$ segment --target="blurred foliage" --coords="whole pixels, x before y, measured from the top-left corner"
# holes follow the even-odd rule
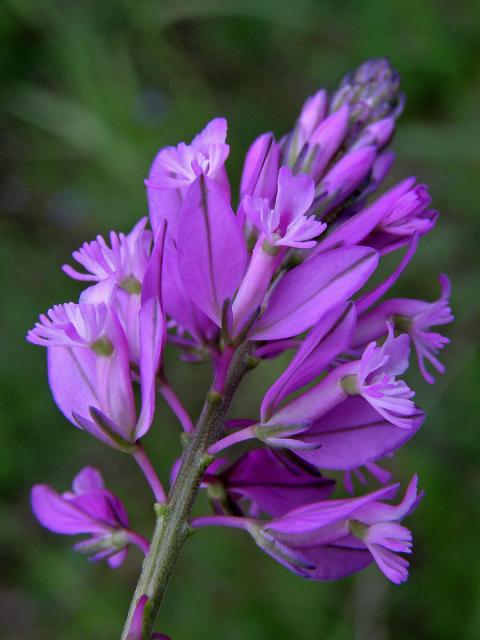
[[[251,138],[268,129],[280,134],[289,129],[304,98],[322,85],[332,89],[343,74],[366,58],[387,55],[401,72],[408,100],[395,143],[398,158],[391,180],[413,173],[430,185],[435,205],[443,212],[436,230],[423,244],[398,290],[426,298],[438,295],[435,280],[440,271],[453,276],[456,323],[448,332],[453,344],[445,352],[448,374],[430,389],[414,375],[419,402],[430,410],[425,428],[391,465],[403,481],[416,469],[428,496],[411,523],[416,540],[411,581],[399,589],[387,583],[374,567],[361,576],[332,584],[309,583],[295,577],[266,557],[241,532],[213,531],[199,533],[185,546],[158,625],[175,639],[218,640],[296,639],[354,640],[477,640],[480,636],[480,574],[478,570],[480,410],[478,391],[480,360],[477,343],[479,322],[480,160],[480,5],[472,0],[391,1],[239,0],[3,0],[0,6],[0,141],[0,279],[3,303],[0,316],[1,520],[0,534],[2,577],[0,615],[6,638],[86,640],[118,637],[141,561],[134,549],[126,565],[114,573],[71,553],[70,542],[42,530],[29,512],[29,487],[40,480],[66,489],[74,472],[87,463],[100,466],[110,486],[127,502],[133,523],[147,535],[153,524],[149,494],[131,460],[96,443],[65,422],[49,396],[43,352],[24,343],[24,335],[39,313],[56,302],[75,298],[80,290],[58,270],[82,241],[113,228],[126,231],[147,210],[142,182],[157,148],[191,138],[213,115],[227,116],[232,150],[228,165],[234,190],[238,184],[243,155]],[[166,407],[146,443],[163,473],[179,448],[177,427]],[[207,377],[204,369],[181,365],[170,353],[167,370],[192,413],[199,411],[198,389]],[[255,415],[255,401],[277,372],[279,364],[266,367],[247,383],[237,405],[242,414]]]

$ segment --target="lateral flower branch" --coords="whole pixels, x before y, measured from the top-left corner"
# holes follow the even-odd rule
[[[56,405],[73,425],[136,460],[152,490],[157,523],[150,541],[131,529],[124,506],[105,486],[99,471],[86,466],[74,479],[72,490],[60,494],[44,484],[32,488],[32,507],[39,521],[50,530],[70,535],[89,534],[74,548],[118,568],[131,545],[138,546],[146,557],[121,639],[167,638],[152,628],[181,547],[191,531],[213,525],[244,530],[261,549],[293,572],[316,581],[346,577],[375,562],[388,579],[397,584],[406,581],[413,536],[402,523],[422,499],[414,476],[399,504],[391,504],[399,488],[381,464],[414,436],[426,417],[414,401],[415,393],[404,379],[413,346],[421,373],[428,383],[445,370],[438,353],[449,341],[435,329],[452,321],[449,278],[440,275],[441,294],[437,302],[386,296],[409,264],[423,236],[432,230],[439,214],[431,208],[427,187],[410,177],[378,195],[395,157],[388,147],[404,104],[397,73],[386,60],[369,60],[344,78],[334,94],[321,90],[306,100],[292,131],[278,141],[269,132],[254,140],[245,158],[238,205],[234,209],[225,164],[229,154],[226,120],[215,118],[189,143],[160,149],[145,180],[149,212],[128,234],[118,233],[86,243],[72,255],[78,266],[64,265],[66,275],[88,284],[77,303],[58,304],[42,316],[26,338],[47,348],[49,382]],[[158,412],[160,395],[178,418],[184,445],[182,457],[172,462],[172,485],[167,492],[142,444]],[[170,383],[162,358],[166,348],[175,350],[185,362],[210,364],[214,374],[200,417],[194,422]],[[230,404],[248,371],[288,351],[291,361],[264,396],[256,416],[231,417]],[[206,491],[213,512],[191,519],[192,507],[199,491]],[[384,255],[401,252],[393,271],[385,270]],[[328,475],[332,471],[344,473],[344,495]],[[385,272],[372,288],[370,277],[380,269]],[[366,493],[367,480],[375,485]]]

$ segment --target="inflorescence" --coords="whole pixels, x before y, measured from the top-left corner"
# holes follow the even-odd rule
[[[114,448],[131,453],[142,468],[159,504],[169,501],[141,444],[153,423],[159,393],[166,399],[188,434],[196,428],[169,384],[162,362],[166,345],[187,362],[210,362],[214,371],[213,389],[221,395],[234,352],[246,344],[255,364],[290,352],[290,363],[264,396],[257,415],[228,421],[219,440],[208,451],[213,456],[203,475],[201,487],[208,494],[214,513],[192,519],[191,528],[215,525],[244,529],[266,553],[295,573],[316,580],[330,580],[349,575],[374,562],[394,584],[406,581],[413,536],[401,522],[415,509],[421,497],[415,476],[398,504],[391,503],[399,487],[377,462],[389,457],[413,437],[425,419],[414,401],[414,392],[403,378],[413,349],[425,381],[434,383],[434,372],[444,373],[438,354],[449,340],[434,329],[451,322],[449,278],[440,275],[441,295],[437,301],[385,297],[406,268],[424,235],[434,227],[438,214],[431,207],[427,187],[410,177],[377,196],[395,157],[388,147],[404,103],[397,74],[386,60],[370,60],[346,77],[333,95],[321,90],[306,101],[292,131],[278,141],[271,132],[257,137],[246,154],[238,205],[235,211],[225,165],[229,152],[226,120],[214,119],[190,143],[161,149],[153,161],[146,183],[149,212],[128,234],[118,233],[86,243],[72,255],[79,266],[63,266],[66,275],[89,284],[78,301],[52,307],[28,334],[28,341],[47,347],[49,382],[56,404],[71,423]],[[90,534],[75,548],[117,568],[131,543],[148,552],[148,541],[130,529],[126,511],[118,499],[104,487],[100,472],[87,467],[76,476],[72,491],[60,495],[43,484],[32,491],[33,510],[44,527],[63,534]],[[401,251],[395,267],[371,286],[369,280],[393,251]],[[337,483],[328,477],[330,471],[343,472],[347,497],[331,498]],[[381,487],[357,496],[357,481],[366,484],[365,471]],[[137,624],[146,599],[140,599],[131,629]],[[171,475],[174,483],[178,460]]]

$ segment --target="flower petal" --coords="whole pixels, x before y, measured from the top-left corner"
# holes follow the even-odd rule
[[[305,339],[285,371],[268,391],[263,400],[261,408],[261,422],[268,420],[277,405],[291,393],[309,383],[349,345],[355,326],[355,309],[352,302],[340,305],[323,316],[312,329]]]
[[[285,338],[301,333],[312,326],[329,310],[348,299],[362,287],[376,268],[378,261],[378,253],[367,247],[352,247],[347,249],[340,249],[321,254],[307,261],[286,274],[273,291],[264,313],[254,327],[250,337],[256,340],[271,340]]]
[[[396,427],[383,417],[362,398],[357,396],[349,398],[316,422],[303,438],[307,441],[318,445],[316,449],[296,451],[297,455],[311,464],[323,469],[346,470],[355,468],[380,459],[404,445],[416,433],[423,423],[425,415],[418,409],[412,419],[412,428],[407,430]]]
[[[178,262],[180,274],[187,293],[196,305],[219,326],[221,325],[222,307],[225,300],[231,298],[239,285],[246,268],[247,260],[247,252],[243,233],[224,193],[213,181],[201,174],[190,188],[186,196],[180,219],[181,232],[177,240],[178,250]]]

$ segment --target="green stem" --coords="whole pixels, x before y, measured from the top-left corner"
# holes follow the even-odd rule
[[[149,599],[144,611],[143,630],[143,639],[149,639],[168,583],[181,548],[188,534],[191,511],[205,469],[212,460],[207,452],[210,446],[217,441],[223,430],[225,419],[233,398],[243,377],[250,367],[249,347],[243,344],[235,353],[228,371],[222,390],[212,388],[207,397],[201,414],[195,429],[191,434],[186,446],[180,469],[166,505],[161,505],[157,512],[157,521],[149,552],[144,561],[142,571],[131,604],[130,609],[122,636],[122,640],[126,640],[135,608],[141,596],[146,595]]]

